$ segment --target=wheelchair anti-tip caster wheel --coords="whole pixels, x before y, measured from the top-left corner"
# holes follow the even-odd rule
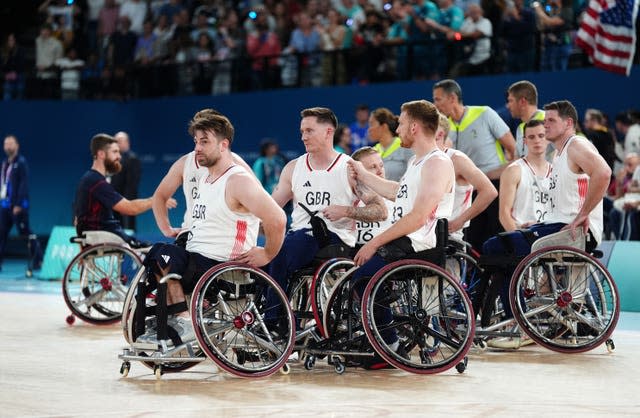
[[[456,369],[458,372],[459,373],[464,373],[465,369],[466,370],[468,363],[468,357],[465,356],[463,361],[459,363],[456,365]]]
[[[120,373],[122,376],[123,377],[127,377],[130,370],[131,365],[130,362],[126,361],[124,362],[123,362],[120,369]]]
[[[334,366],[335,370],[336,373],[340,374],[340,375],[344,373],[346,369],[345,365],[341,361],[337,361]]]
[[[66,323],[71,326],[72,325],[75,323],[75,319],[76,319],[74,315],[70,314],[65,319]]]
[[[25,273],[25,276],[28,278],[32,278],[33,274],[32,270],[28,269],[27,269]]]
[[[615,344],[613,340],[612,339],[608,339],[606,342],[607,351],[612,352],[615,350]]]
[[[308,355],[305,359],[304,366],[306,370],[311,370],[314,368],[316,359],[315,360],[315,356],[311,355]]]
[[[290,373],[291,369],[289,365],[285,363],[281,369],[280,368],[280,373],[284,375],[288,375]]]
[[[154,374],[157,380],[160,380],[163,374],[162,366],[160,365],[155,365],[154,368]]]

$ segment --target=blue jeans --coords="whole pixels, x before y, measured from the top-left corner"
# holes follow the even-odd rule
[[[543,52],[541,61],[541,71],[566,71],[568,66],[568,61],[571,50],[571,44],[561,45],[547,43]]]

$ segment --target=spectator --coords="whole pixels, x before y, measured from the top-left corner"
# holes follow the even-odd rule
[[[138,37],[131,29],[131,24],[129,18],[126,16],[120,16],[118,24],[118,30],[111,35],[108,55],[110,64],[115,68],[119,67],[128,68],[133,62],[138,41]]]
[[[491,39],[493,31],[491,22],[483,16],[483,9],[477,4],[470,3],[468,7],[467,12],[468,16],[464,21],[460,29],[459,36],[452,32],[447,35],[449,39],[469,40],[471,42],[462,48],[468,48],[469,52],[465,52],[465,58],[454,65],[451,71],[451,77],[455,78],[460,76],[464,76],[485,74],[489,72],[489,63],[491,56]]]
[[[616,158],[615,151],[615,140],[604,122],[604,117],[601,111],[594,109],[587,109],[584,118],[584,134],[593,144],[612,170],[614,169],[614,163]]]
[[[346,72],[344,56],[342,52],[346,32],[346,28],[342,21],[341,17],[335,9],[330,9],[327,15],[327,26],[317,25],[317,29],[321,36],[322,42],[322,49],[324,52],[322,63],[323,75],[323,85],[345,84],[346,80]]]
[[[194,49],[194,56],[195,60],[194,67],[194,93],[203,95],[212,93],[212,82],[214,73],[213,54],[214,54],[212,41],[206,33],[202,32],[197,39],[197,43]]]
[[[7,39],[0,52],[0,71],[4,74],[3,95],[3,100],[22,99],[24,92],[24,80],[25,60],[22,48],[17,45],[15,34],[11,33],[7,36]]]
[[[212,40],[215,40],[217,36],[215,29],[210,25],[210,18],[204,13],[200,13],[195,17],[196,23],[195,28],[191,32],[191,37],[193,42],[197,44],[201,34],[204,33]]]
[[[315,23],[305,11],[297,15],[297,28],[292,32],[290,41],[286,51],[298,54],[298,65],[301,66],[301,80],[298,80],[301,86],[320,86],[321,78],[320,54],[315,52],[321,50],[321,35],[315,27]]]
[[[541,71],[566,71],[571,50],[571,44],[570,31],[573,27],[573,10],[568,0],[548,0],[547,6],[543,6],[537,1],[532,4],[537,17],[539,26],[543,32],[542,38],[543,42],[543,50],[541,60]]]
[[[121,158],[120,160],[121,170],[111,176],[111,184],[116,191],[122,195],[125,199],[133,200],[138,198],[138,192],[141,175],[141,163],[136,154],[131,150],[129,136],[126,132],[118,132],[114,137],[118,144]],[[136,229],[136,220],[134,215],[115,213],[115,217],[119,220],[123,228],[134,230]]]
[[[451,0],[438,0],[439,14],[436,18],[428,17],[425,21],[430,30],[434,31],[433,39],[436,41],[432,43],[430,52],[432,69],[430,79],[437,79],[447,71],[450,65],[456,61],[450,62],[449,55],[454,58],[456,54],[448,53],[445,48],[446,40],[452,34],[461,30],[464,20],[464,11]]]
[[[393,51],[395,55],[396,64],[395,69],[398,80],[406,80],[409,78],[408,59],[408,48],[406,45],[409,40],[409,34],[407,30],[410,17],[407,11],[413,7],[409,4],[405,4],[404,0],[394,0],[391,8],[388,13],[391,20],[391,24],[387,32],[385,43],[388,46],[394,46]]]
[[[261,142],[260,156],[253,164],[252,169],[258,179],[268,193],[271,194],[278,183],[282,170],[286,164],[286,160],[279,151],[279,147],[277,143],[270,139],[266,139]]]
[[[638,231],[638,210],[640,207],[640,156],[635,153],[630,153],[625,157],[624,164],[624,169],[618,175],[617,181],[618,185],[616,197],[608,214],[609,226],[611,232],[615,240],[639,240]]]
[[[85,64],[85,62],[77,57],[76,49],[72,47],[67,52],[66,56],[55,61],[60,70],[60,80],[61,96],[62,100],[76,100],[80,98],[80,89],[81,71]]]
[[[98,39],[97,43],[99,48],[100,56],[102,58],[107,47],[112,34],[116,32],[118,24],[118,19],[120,11],[120,7],[116,2],[116,0],[104,0],[104,5],[100,10],[98,17],[98,27],[97,31]]]
[[[39,96],[45,98],[51,98],[55,97],[57,89],[56,84],[57,73],[54,66],[56,61],[63,56],[63,48],[61,42],[52,36],[52,30],[51,25],[45,24],[40,31],[40,35],[36,40],[36,64],[38,83],[38,88]]]
[[[238,21],[237,13],[233,10],[229,9],[221,20],[218,26],[218,32],[219,34],[215,48],[215,58],[217,64],[212,87],[212,94],[222,94],[229,93],[233,86],[237,86],[240,82],[239,70],[234,72],[234,60],[244,55],[245,49],[246,36]]]
[[[365,146],[370,146],[370,140],[368,136],[369,108],[368,104],[361,104],[356,107],[355,114],[356,120],[348,126],[351,130],[352,138],[351,143],[353,152]]]
[[[536,18],[532,9],[524,6],[524,0],[513,0],[513,6],[508,5],[505,10],[502,29],[505,42],[506,42],[506,71],[511,73],[530,72],[535,69],[536,42],[535,37],[537,33]]]
[[[170,22],[174,15],[179,13],[186,8],[184,6],[182,3],[182,0],[168,0],[159,8],[159,16],[167,16]]]
[[[251,80],[253,89],[273,88],[279,86],[279,78],[278,57],[282,50],[277,34],[269,29],[265,12],[258,12],[255,21],[255,31],[247,35],[247,53],[252,60],[251,66],[252,70]]]
[[[350,129],[347,125],[343,124],[339,124],[334,132],[333,147],[335,151],[348,155],[352,154],[351,137],[351,133]]]
[[[438,48],[438,42],[434,41],[436,35],[428,22],[437,22],[440,18],[440,12],[437,6],[431,0],[416,0],[413,5],[407,8],[408,14],[407,24],[409,36],[409,40],[412,45],[412,50],[414,59],[412,71],[414,78],[423,79],[428,77],[432,78],[436,78],[434,75],[437,71],[434,64],[441,58],[433,48]]]
[[[119,17],[124,17],[125,16],[129,18],[131,31],[133,31],[137,35],[141,34],[143,30],[143,25],[146,18],[147,11],[147,7],[146,2],[139,0],[124,0],[121,4],[120,8],[120,12]]]

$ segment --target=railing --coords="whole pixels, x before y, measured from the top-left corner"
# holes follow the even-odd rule
[[[449,76],[500,74],[508,71],[506,42],[503,38],[493,37],[490,58],[482,65],[473,68],[472,73],[455,71],[453,75],[454,64],[461,62],[467,57],[473,41],[458,41],[436,40],[395,45],[365,45],[343,50],[289,54],[252,59],[248,57],[241,57],[229,60],[179,63],[174,62],[103,69],[90,77],[83,76],[78,91],[63,91],[60,87],[60,70],[55,69],[53,78],[43,79],[35,70],[23,75],[24,98],[46,98],[117,99],[197,95],[214,95],[248,91],[315,86],[331,86],[347,84],[359,84],[420,79],[434,79]],[[569,60],[569,68],[590,66],[587,58],[580,49],[573,48]],[[531,71],[538,71],[542,49],[538,34],[535,34],[535,59]]]

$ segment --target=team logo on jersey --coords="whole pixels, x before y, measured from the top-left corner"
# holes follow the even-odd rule
[[[197,182],[197,180],[195,176],[193,177],[188,181],[191,182]]]
[[[162,258],[166,264],[168,264],[170,259],[170,256],[168,255],[161,255]]]
[[[303,185],[303,187],[312,187],[310,181],[306,181]]]

